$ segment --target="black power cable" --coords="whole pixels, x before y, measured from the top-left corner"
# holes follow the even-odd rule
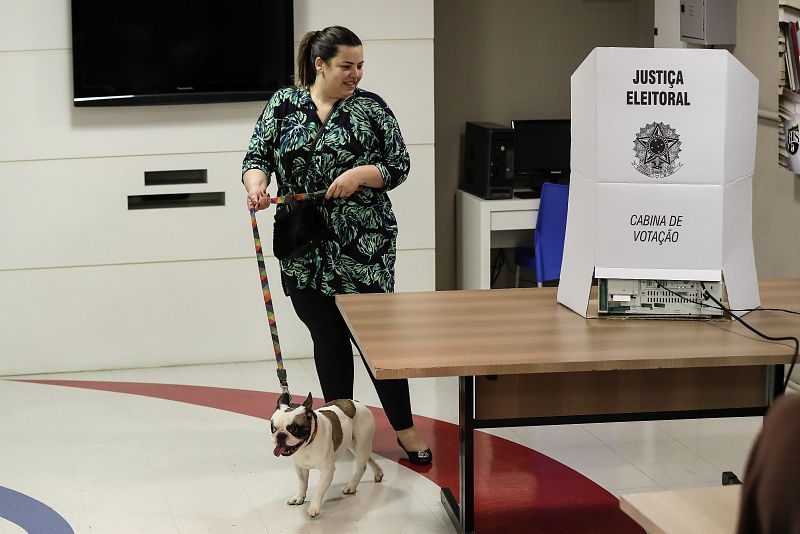
[[[710,299],[722,310],[730,314],[732,318],[739,322],[749,330],[763,338],[772,341],[793,341],[795,346],[793,357],[784,381],[783,387],[784,391],[788,386],[789,381],[796,362],[798,357],[798,353],[800,348],[800,342],[797,337],[789,336],[775,337],[764,334],[748,324],[720,302],[709,293],[701,281],[701,286],[703,289],[705,298]]]
[[[717,309],[726,311],[722,308],[715,307],[701,301],[697,301],[690,299],[685,296],[673,291],[661,284],[661,282],[657,280],[654,280],[657,286],[667,292],[687,302],[701,306]]]
[[[703,290],[705,299],[711,299],[718,306],[712,306],[704,302],[690,299],[682,295],[667,288],[655,279],[656,284],[662,289],[678,297],[687,302],[721,310],[727,313],[734,319],[739,322],[754,333],[765,339],[772,341],[793,341],[795,345],[794,354],[784,381],[783,390],[787,388],[793,370],[797,360],[800,346],[800,341],[795,337],[790,336],[782,337],[777,337],[767,336],[748,324],[732,312],[774,311],[800,315],[800,312],[785,309],[771,308],[731,309],[726,307],[709,293],[703,282],[699,282]]]
[[[506,262],[505,259],[505,253],[503,249],[498,249],[498,251],[491,267],[492,271],[490,283],[490,288],[492,288],[496,282],[499,277],[503,267]]]
[[[724,307],[713,306],[701,301],[696,301],[688,298],[662,285],[658,280],[654,280],[658,287],[679,298],[687,302],[703,306],[728,312],[743,312],[766,311],[776,311],[791,314],[800,315],[800,312],[792,310],[776,308],[761,308],[739,309],[731,309]],[[703,288],[705,290],[704,285]]]

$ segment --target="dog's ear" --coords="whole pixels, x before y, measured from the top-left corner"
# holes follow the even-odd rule
[[[308,410],[310,411],[312,408],[313,403],[313,399],[310,391],[306,399],[303,403],[302,406]]]
[[[290,403],[291,397],[288,392],[284,392],[279,397],[276,405],[276,409],[284,409],[288,408]]]

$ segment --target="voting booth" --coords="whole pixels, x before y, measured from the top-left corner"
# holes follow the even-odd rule
[[[737,310],[760,306],[752,240],[752,180],[754,169],[757,117],[758,80],[726,50],[685,49],[596,48],[588,56],[571,77],[571,166],[568,220],[557,301],[587,317],[592,278],[676,280],[724,282],[730,307]]]

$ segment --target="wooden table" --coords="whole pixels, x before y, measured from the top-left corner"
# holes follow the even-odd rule
[[[739,512],[739,506],[742,485],[731,485],[714,487],[669,491],[662,491],[625,495],[620,498],[620,508],[646,530],[648,534],[735,534]]]
[[[461,442],[459,503],[448,488],[442,489],[442,500],[460,532],[474,531],[473,429],[482,428],[570,423],[761,415],[782,387],[783,365],[792,361],[793,345],[767,342],[731,320],[585,319],[556,302],[556,288],[522,289],[427,292],[336,296],[337,303],[366,361],[377,378],[459,376],[459,418]],[[759,284],[764,307],[795,309],[800,301],[800,280],[779,280]],[[800,324],[798,317],[778,312],[760,311],[744,316],[752,325],[770,335],[790,335]]]

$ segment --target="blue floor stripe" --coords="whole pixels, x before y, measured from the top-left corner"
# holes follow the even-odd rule
[[[73,530],[67,521],[54,510],[45,504],[33,498],[8,488],[0,486],[0,516],[17,525],[30,534],[74,534]]]

